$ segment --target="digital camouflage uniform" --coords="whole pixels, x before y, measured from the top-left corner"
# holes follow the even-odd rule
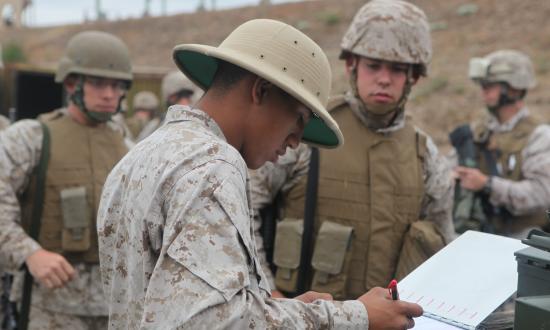
[[[296,149],[288,148],[283,156],[281,156],[276,163],[268,162],[258,169],[249,171],[251,186],[251,201],[253,210],[254,230],[259,259],[265,274],[270,284],[270,288],[275,288],[275,284],[272,272],[267,261],[260,229],[262,222],[260,215],[260,210],[274,202],[276,197],[279,192],[286,193],[298,182],[303,175],[307,174],[311,150],[307,145],[302,143]]]
[[[39,249],[40,245],[28,236],[20,225],[21,211],[18,197],[27,189],[31,175],[40,158],[42,145],[43,132],[38,120],[23,120],[14,124],[0,134],[0,214],[4,215],[0,218],[0,263],[10,273],[19,275],[13,287],[12,299],[18,300],[21,294],[22,278],[20,270],[27,257]],[[90,328],[105,329],[107,310],[99,275],[99,265],[81,263],[72,265],[77,272],[76,278],[68,283],[65,287],[53,290],[48,289],[35,282],[33,289],[29,329],[87,329],[82,324],[95,325]]]
[[[247,166],[237,150],[228,144],[218,125],[205,112],[181,106],[172,106],[169,111],[164,125],[129,152],[110,174],[106,182],[98,216],[98,226],[102,277],[110,307],[110,324],[111,328],[190,329],[229,328],[234,329],[256,329],[279,328],[284,329],[331,328],[363,329],[367,327],[367,316],[364,306],[358,301],[336,302],[323,301],[307,304],[294,300],[269,298],[270,287],[259,263],[254,239],[249,198]]]
[[[279,191],[287,193],[307,174],[311,151],[305,144],[296,149],[288,149],[286,154],[280,157],[276,163],[267,163],[257,170],[251,172],[251,196],[254,209],[254,217],[256,224],[256,239],[258,243],[258,250],[263,252],[262,240],[259,230],[261,223],[259,216],[259,210],[272,202]],[[453,192],[453,183],[450,176],[448,163],[439,152],[432,139],[428,137],[426,144],[427,153],[422,166],[422,173],[425,190],[425,194],[422,200],[419,217],[434,222],[448,242],[456,237],[451,219]],[[379,134],[388,134],[403,127],[405,120],[405,116],[401,114],[390,127],[376,130]],[[260,259],[264,270],[269,279],[273,282],[273,275],[263,254]],[[356,103],[349,92],[346,97],[349,101],[352,110]],[[369,121],[366,117],[362,116],[358,109],[354,111],[362,120]]]
[[[496,104],[488,106],[484,117],[472,123],[470,127],[476,150],[475,159],[478,168],[490,178],[485,188],[476,194],[476,198],[482,194],[488,196],[488,203],[498,211],[491,210],[486,213],[492,229],[495,233],[518,238],[525,238],[531,229],[545,227],[548,223],[544,212],[550,205],[550,126],[543,124],[537,117],[530,115],[527,107],[523,106],[514,116],[502,124],[497,117],[501,108],[507,106],[516,106],[516,102],[523,100],[528,90],[536,86],[535,72],[531,60],[527,55],[515,50],[497,50],[482,58],[473,58],[470,63],[469,76],[474,82],[482,84],[500,84],[500,94]],[[521,92],[520,96],[512,96],[507,92],[511,88]]]
[[[75,75],[75,89],[70,95],[70,107],[82,113],[92,125],[80,124],[70,116],[67,108],[59,109],[42,115],[36,120],[21,120],[0,133],[0,229],[0,264],[8,272],[17,275],[12,288],[12,300],[21,301],[23,275],[21,271],[28,257],[41,248],[61,255],[76,269],[75,277],[60,288],[49,289],[35,281],[33,285],[28,329],[106,329],[108,309],[105,303],[100,277],[95,217],[103,182],[114,165],[128,150],[119,126],[109,121],[107,114],[87,109],[84,99],[84,76],[114,79],[128,85],[133,80],[128,49],[121,40],[107,33],[95,31],[86,31],[78,34],[69,40],[65,53],[59,63],[55,81],[64,84],[68,75]],[[41,123],[49,130],[49,159],[44,185],[44,205],[40,220],[40,231],[35,241],[28,234],[33,206],[35,202],[36,168],[44,151],[42,147],[44,133]],[[72,211],[63,208],[65,193],[73,192],[75,187],[85,192],[79,196],[79,212],[75,215],[73,203]]]
[[[520,181],[497,176],[492,178],[489,200],[492,205],[505,208],[514,216],[520,217],[525,215],[540,214],[542,221],[539,225],[546,223],[544,212],[550,205],[550,126],[542,123],[537,125],[528,137],[524,148],[517,151],[517,166],[522,175]],[[493,115],[488,120],[478,122],[472,125],[483,125],[483,128],[491,132],[499,133],[514,132],[520,122],[526,120],[530,115],[528,109],[525,107],[506,123],[500,124]],[[524,238],[531,229],[536,228],[533,224],[527,224],[520,230],[512,233],[515,237]],[[474,127],[474,132],[479,128]]]
[[[175,105],[169,109],[164,125],[130,151],[111,173],[105,184],[98,219],[102,276],[110,307],[110,325],[116,328],[153,328],[310,329],[317,328],[356,329],[368,327],[367,309],[360,301],[335,302],[320,300],[307,304],[297,300],[270,299],[270,287],[259,262],[254,238],[247,166],[237,147],[228,143],[221,128],[228,120],[217,123],[207,113],[219,113],[226,109],[214,109],[207,101],[204,110]],[[215,79],[220,58],[257,75],[293,96],[315,114],[305,125],[302,139],[320,147],[335,148],[343,143],[342,133],[326,109],[330,88],[330,66],[325,54],[310,38],[288,24],[268,19],[256,19],[241,24],[217,47],[193,44],[181,44],[174,49],[173,58],[182,72],[202,88],[208,90]],[[231,89],[237,93],[248,95],[245,87]],[[240,108],[234,107],[226,110],[238,112]]]
[[[427,18],[420,8],[403,1],[376,1],[367,2],[358,12],[342,40],[342,60],[354,56],[408,64],[407,78],[401,98],[389,107],[377,109],[367,106],[359,97],[356,66],[350,70],[350,91],[344,95],[334,97],[329,109],[344,133],[346,144],[336,151],[320,151],[320,170],[312,249],[311,270],[304,281],[323,285],[308,287],[314,290],[332,293],[337,299],[350,299],[375,286],[386,286],[393,277],[405,276],[408,267],[400,267],[401,259],[407,264],[407,232],[412,232],[413,224],[431,229],[430,237],[441,246],[455,237],[451,214],[452,207],[453,181],[448,168],[432,140],[405,118],[405,104],[414,82],[413,75],[426,75],[432,51]],[[284,210],[277,234],[289,236],[275,239],[274,263],[278,266],[276,286],[279,290],[292,292],[296,289],[301,256],[287,247],[296,229],[288,229],[303,220],[306,178],[297,179],[288,176],[285,172],[306,173],[310,157],[289,156],[300,160],[305,169],[293,171],[296,166],[283,157],[278,161],[290,171],[273,171],[261,169],[252,178],[252,200],[264,200],[263,196],[275,194],[282,185],[272,184],[292,178],[290,184],[301,181],[288,191],[282,203]],[[336,241],[344,248],[328,251],[318,239]],[[410,265],[417,264],[427,257],[418,255]],[[395,117],[388,123],[382,118],[393,113]]]

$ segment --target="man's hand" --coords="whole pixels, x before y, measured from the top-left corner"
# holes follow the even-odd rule
[[[423,314],[423,310],[419,305],[402,301],[393,301],[391,298],[387,289],[376,287],[357,299],[363,303],[368,312],[369,326],[369,330],[399,330],[414,328],[414,322],[413,317],[418,317]]]
[[[272,290],[271,293],[271,298],[285,298],[284,294],[281,292],[277,290]]]
[[[325,300],[332,301],[333,299],[332,295],[327,293],[321,293],[313,291],[309,291],[299,296],[295,297],[295,299],[299,300],[305,303],[312,303],[313,301],[321,299],[321,300]]]
[[[454,169],[460,180],[461,186],[466,189],[473,191],[479,191],[483,189],[486,184],[488,180],[488,176],[484,175],[478,168],[473,168],[463,167],[459,166]]]
[[[40,249],[27,257],[26,262],[28,268],[32,276],[41,284],[50,289],[63,287],[66,283],[73,279],[75,275],[75,270],[65,258],[59,254]]]

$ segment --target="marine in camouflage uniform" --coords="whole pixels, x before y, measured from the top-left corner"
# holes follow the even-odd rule
[[[19,121],[0,133],[0,235],[0,264],[8,273],[17,274],[25,265],[33,277],[29,329],[105,329],[107,325],[107,309],[100,279],[95,216],[103,183],[108,173],[127,151],[122,134],[107,120],[119,109],[120,103],[132,80],[129,51],[121,40],[105,32],[90,31],[77,34],[69,42],[56,74],[56,82],[63,84],[69,98],[67,107],[42,115],[36,120]],[[43,154],[50,154],[46,175],[43,212],[38,220],[41,224],[37,240],[28,235],[34,203],[39,202],[36,192],[37,179],[35,172]],[[12,299],[20,300],[22,276],[18,276],[13,288]],[[43,149],[45,132],[49,135],[49,148]]]
[[[470,125],[476,149],[475,157],[478,168],[457,167],[457,171],[463,188],[473,191],[487,202],[484,209],[492,229],[495,233],[518,238],[525,238],[531,229],[548,226],[544,211],[550,207],[550,127],[529,113],[524,101],[527,91],[536,85],[534,70],[531,61],[527,55],[515,50],[498,50],[482,58],[473,58],[470,63],[470,78],[480,85],[487,110],[485,116]]]
[[[162,97],[165,107],[169,107],[176,104],[183,105],[193,105],[202,96],[203,92],[178,70],[170,72],[163,77],[161,88]],[[149,121],[141,131],[139,135],[136,136],[136,141],[141,141],[157,129],[163,123],[164,112],[162,116],[158,116]]]
[[[412,317],[421,314],[419,306],[401,301],[392,301],[385,289],[377,288],[355,301],[333,302],[325,295],[311,292],[294,300],[269,298],[270,287],[260,266],[253,234],[247,167],[258,168],[269,159],[274,160],[289,147],[296,148],[301,139],[318,146],[337,147],[343,142],[341,132],[325,108],[330,88],[330,66],[324,53],[311,39],[289,25],[277,21],[260,19],[247,22],[236,29],[217,47],[192,44],[176,46],[173,57],[182,71],[207,92],[195,108],[176,105],[169,109],[165,124],[129,152],[113,170],[106,181],[98,215],[102,279],[108,295],[111,328],[190,329],[228,328],[235,329],[314,329],[318,328],[355,329],[373,328],[400,329],[413,327]]]
[[[153,92],[149,91],[140,91],[134,96],[133,103],[134,112],[132,117],[126,120],[128,126],[133,137],[137,138],[147,124],[156,118],[159,110],[159,101],[157,97]]]
[[[344,95],[334,97],[329,106],[346,139],[344,147],[334,151],[320,151],[320,167],[311,273],[305,275],[311,289],[330,293],[339,299],[352,299],[371,287],[387,285],[394,276],[401,277],[424,260],[425,256],[414,257],[404,245],[407,231],[414,232],[413,223],[430,231],[429,237],[440,247],[455,237],[451,216],[453,189],[453,182],[449,171],[431,138],[406,120],[405,105],[411,89],[421,75],[426,75],[432,51],[428,24],[424,13],[412,4],[401,1],[375,1],[365,4],[356,15],[342,41],[341,58],[345,60],[350,78],[350,90]],[[304,205],[309,157],[309,153],[302,155],[289,154],[290,160],[283,156],[276,165],[269,164],[252,174],[252,198],[254,206],[261,207],[282,188],[286,194],[283,200],[283,220],[278,225],[274,259],[278,267],[276,278],[277,289],[293,293],[298,285],[297,265],[301,263],[299,250],[287,248],[295,237],[299,249],[301,237],[293,235],[304,216]],[[406,77],[404,86],[392,100],[372,101],[367,94],[373,92],[366,84],[363,72],[369,70],[376,71],[386,64],[391,72]],[[391,83],[384,77],[377,81],[376,89],[384,99]],[[340,251],[324,251],[323,246],[330,246],[319,237],[342,242]]]

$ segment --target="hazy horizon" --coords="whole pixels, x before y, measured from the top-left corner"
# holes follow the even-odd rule
[[[77,24],[83,22],[85,18],[92,20],[96,20],[96,12],[95,8],[96,0],[33,0],[33,6],[25,13],[24,18],[28,26],[36,27],[69,24]],[[137,0],[118,0],[116,1],[101,1],[101,7],[108,20],[117,20],[142,17],[145,7],[145,1]],[[166,11],[168,15],[195,11],[199,5],[200,0],[165,0],[166,4]],[[219,0],[215,1],[217,9],[224,9],[250,5],[258,4],[260,0]],[[162,8],[162,0],[150,0],[150,16],[160,16]],[[296,2],[301,0],[271,0],[272,3]],[[206,8],[210,9],[212,4],[212,0],[205,0]]]

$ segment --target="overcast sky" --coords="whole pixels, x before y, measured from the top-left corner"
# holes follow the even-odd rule
[[[95,19],[96,15],[96,0],[32,0],[33,5],[25,16],[28,25],[35,26],[55,25],[82,22],[85,16],[89,19]],[[143,14],[145,6],[145,0],[100,0],[102,10],[106,13],[109,20],[135,17],[139,17]],[[165,0],[168,14],[173,14],[185,12],[193,12],[198,6],[201,0]],[[215,0],[217,9],[236,7],[260,3],[259,0]],[[161,13],[163,0],[150,0],[150,4],[151,14],[155,16]],[[298,1],[300,0],[271,0],[272,3],[278,3]],[[208,9],[211,5],[213,0],[205,0]]]

